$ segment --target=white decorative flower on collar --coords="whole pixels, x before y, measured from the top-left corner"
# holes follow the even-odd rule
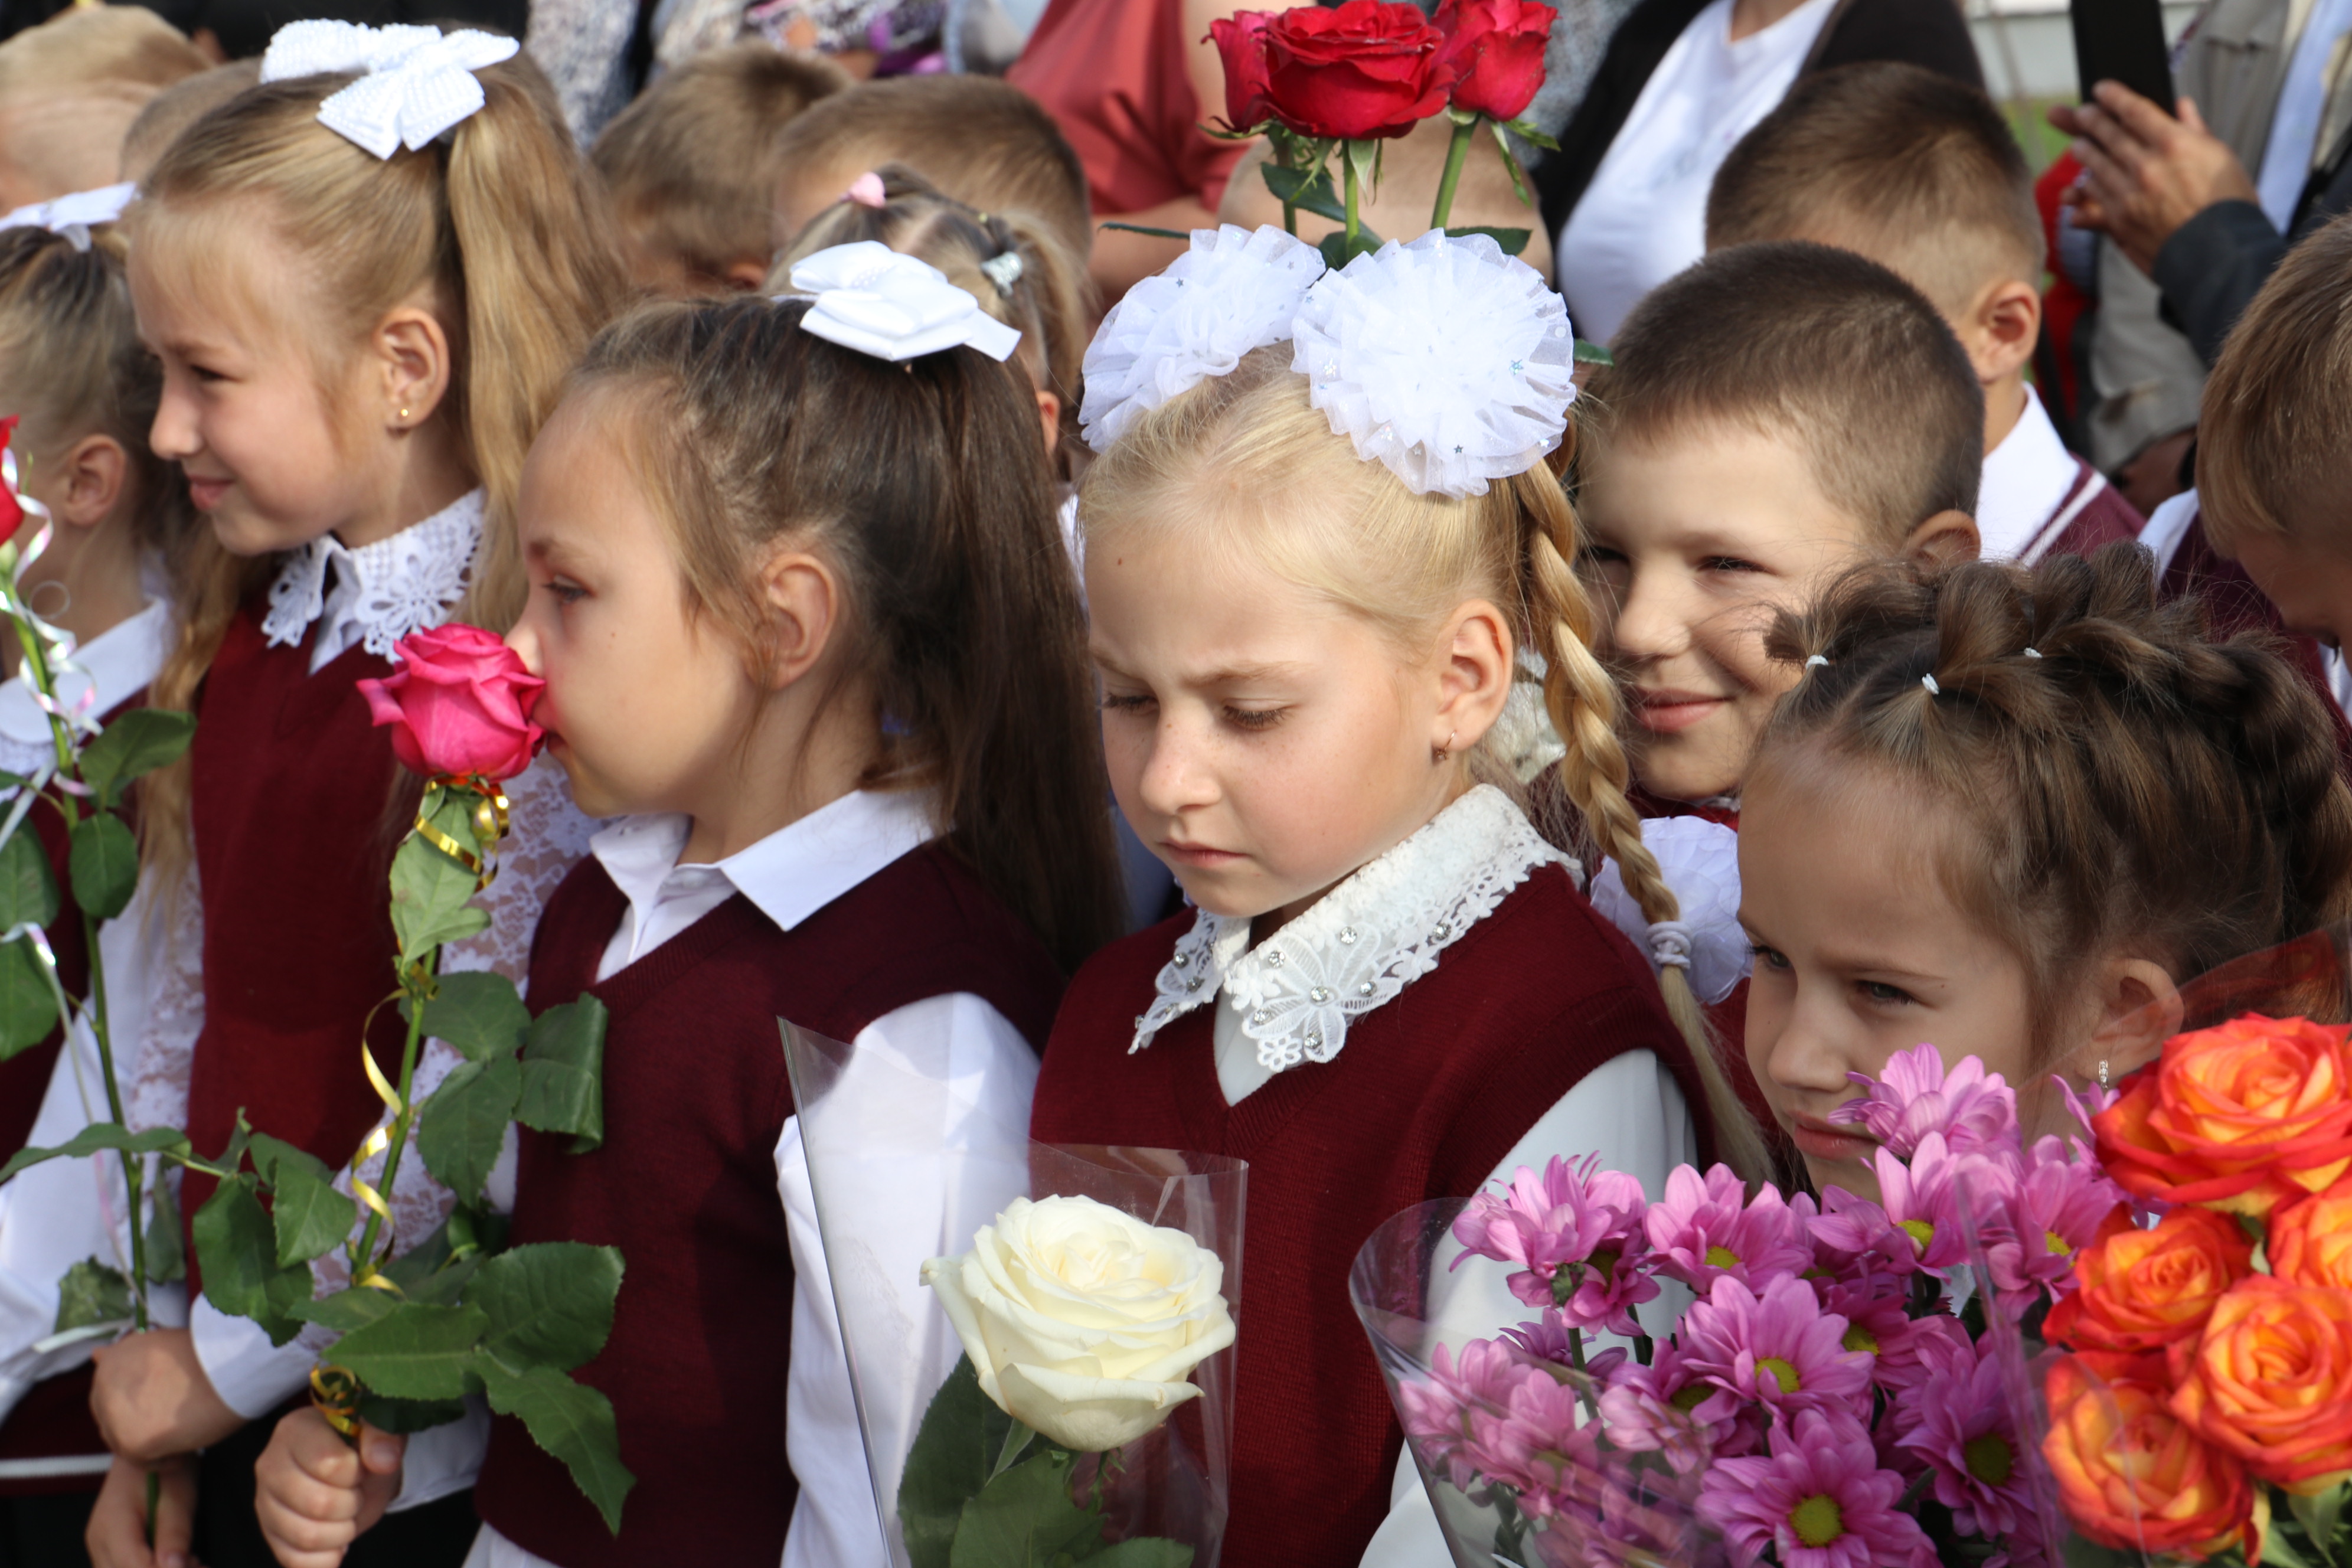
[[[1514,804],[1496,788],[1482,785],[1466,794],[1412,836],[1361,868],[1254,950],[1249,947],[1250,919],[1201,912],[1156,980],[1157,999],[1138,1022],[1130,1053],[1146,1047],[1160,1028],[1222,994],[1242,1016],[1242,1027],[1265,1069],[1276,1073],[1307,1061],[1328,1062],[1339,1054],[1350,1019],[1382,1005],[1438,964],[1438,955],[1493,910],[1538,867],[1559,863],[1579,876],[1577,863],[1545,841]]]

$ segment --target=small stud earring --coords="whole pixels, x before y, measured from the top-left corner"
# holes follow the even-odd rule
[[[399,410],[396,417],[399,424],[404,426],[410,419],[411,411],[408,407],[404,405]]]
[[[2097,1071],[2097,1080],[2101,1089],[2109,1088],[2109,1062],[2104,1058],[2099,1061]]]

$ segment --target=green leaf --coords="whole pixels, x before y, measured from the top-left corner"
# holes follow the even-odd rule
[[[308,1175],[320,1182],[331,1182],[332,1171],[323,1161],[298,1146],[266,1133],[250,1133],[248,1146],[255,1169],[265,1184],[273,1188],[280,1184],[289,1172]]]
[[[624,1267],[618,1249],[568,1241],[521,1246],[481,1263],[464,1298],[488,1316],[486,1347],[507,1366],[549,1366],[565,1372],[587,1363],[603,1350],[610,1332]]]
[[[138,878],[138,847],[129,826],[112,812],[101,811],[79,820],[70,831],[68,869],[76,900],[85,913],[100,921],[120,915],[131,900]]]
[[[2323,1556],[2316,1563],[2295,1546],[2293,1531],[2282,1527],[2274,1520],[2273,1528],[2264,1533],[2262,1544],[2264,1568],[2329,1568],[2329,1560]]]
[[[574,1134],[573,1152],[583,1152],[602,1145],[602,1064],[608,1014],[603,1003],[591,995],[583,998],[549,1009],[533,1021],[522,1061],[522,1089],[515,1116],[525,1125],[544,1132]]]
[[[1605,346],[1579,337],[1573,341],[1573,363],[1612,366],[1615,363],[1613,355]]]
[[[348,1288],[320,1298],[296,1304],[289,1314],[304,1321],[318,1323],[339,1333],[349,1333],[387,1317],[402,1300],[388,1292],[364,1286]]]
[[[1446,228],[1445,232],[1449,237],[1459,237],[1473,236],[1484,236],[1494,240],[1506,255],[1517,256],[1523,252],[1531,237],[1531,231],[1527,229],[1474,226]]]
[[[149,1280],[158,1283],[183,1280],[186,1275],[183,1226],[169,1173],[158,1170],[151,1184],[152,1210],[143,1245]]]
[[[1530,121],[1524,118],[1502,123],[1498,128],[1532,145],[1546,151],[1559,151],[1559,142]]]
[[[59,1019],[58,992],[27,936],[0,945],[0,1062],[39,1044],[52,1034]]]
[[[1381,139],[1367,138],[1345,141],[1342,153],[1354,171],[1360,192],[1360,205],[1370,205],[1375,198],[1379,181],[1383,143]]]
[[[515,1055],[532,1020],[514,984],[502,975],[490,972],[444,974],[437,979],[437,994],[425,1005],[424,1028],[426,1035],[442,1039],[474,1063]],[[409,1016],[410,1002],[404,996],[400,1005],[403,1017]]]
[[[1099,1542],[1103,1521],[1100,1512],[1079,1507],[1072,1496],[1072,1456],[1065,1450],[1050,1449],[1021,1463],[992,1480],[965,1504],[950,1556],[950,1568],[1055,1568],[1057,1558],[1090,1560]]]
[[[363,1421],[381,1431],[403,1435],[417,1433],[464,1419],[467,1408],[462,1401],[427,1401],[388,1398],[370,1392],[362,1395],[357,1411]]]
[[[509,1058],[486,1062],[467,1062],[454,1070],[422,1105],[415,1144],[430,1173],[466,1203],[476,1201],[500,1152],[507,1126],[514,1120],[524,1076],[521,1065]]]
[[[467,1256],[453,1245],[452,1231],[459,1224],[458,1213],[455,1213],[415,1247],[386,1263],[380,1271],[387,1281],[398,1287],[407,1300],[436,1305],[455,1305],[480,1260],[479,1255]]]
[[[1328,267],[1335,270],[1344,268],[1355,256],[1375,253],[1383,242],[1370,228],[1360,226],[1358,236],[1351,247],[1343,228],[1327,236],[1317,244]]]
[[[901,1526],[913,1568],[950,1568],[950,1554],[964,1507],[987,1483],[1014,1423],[980,1387],[971,1361],[962,1356],[928,1407],[908,1457],[898,1500]]]
[[[142,708],[124,712],[82,750],[79,761],[80,776],[97,794],[101,809],[115,804],[122,788],[136,778],[176,761],[191,742],[196,720],[191,712]]]
[[[335,1346],[334,1361],[351,1370],[372,1391],[398,1399],[457,1400],[468,1391],[474,1354],[489,1322],[482,1311],[468,1306],[443,1306],[404,1301],[374,1322],[346,1334]]]
[[[2342,1520],[2348,1494],[2352,1494],[2352,1485],[2339,1485],[2316,1496],[2305,1497],[2288,1494],[2289,1504],[2295,1519],[2301,1522],[2313,1542],[2323,1547],[2334,1541]],[[2332,1559],[2334,1553],[2325,1552]]]
[[[1103,1551],[1085,1559],[1087,1568],[1190,1568],[1195,1555],[1192,1546],[1164,1538],[1139,1537],[1110,1545]]]
[[[331,1184],[306,1168],[289,1161],[279,1163],[271,1208],[277,1240],[277,1261],[281,1267],[308,1262],[332,1249],[349,1236],[360,1211],[354,1199],[336,1191]]]
[[[547,1453],[565,1463],[581,1491],[598,1510],[609,1530],[617,1536],[625,1499],[635,1479],[620,1461],[616,1427],[610,1400],[600,1391],[579,1384],[553,1368],[536,1367],[517,1373],[486,1353],[478,1359],[477,1368],[494,1412],[520,1418],[532,1437]]]
[[[1276,198],[1300,210],[1343,223],[1346,216],[1343,201],[1334,187],[1328,169],[1319,166],[1310,170],[1285,168],[1270,162],[1260,165],[1261,177]]]
[[[445,1224],[453,1255],[462,1258],[469,1255],[493,1256],[505,1250],[511,1227],[511,1218],[485,1205],[460,1204],[454,1208]]]
[[[79,1328],[128,1322],[134,1319],[131,1285],[127,1276],[93,1258],[72,1265],[60,1280],[58,1308],[53,1331],[60,1333]]]
[[[23,1149],[0,1168],[0,1183],[25,1169],[59,1157],[77,1158],[102,1151],[129,1149],[133,1154],[161,1152],[173,1154],[186,1152],[188,1141],[177,1129],[163,1128],[149,1129],[134,1134],[118,1123],[103,1122],[89,1125],[65,1143],[52,1147]]]
[[[419,835],[412,833],[395,850],[391,872],[392,914],[403,967],[420,961],[444,943],[467,937],[488,926],[488,913],[469,904],[477,889],[476,873]],[[458,844],[471,847],[475,843],[470,810],[456,794],[443,791],[429,817],[434,826]]]
[[[1097,226],[1100,228],[1133,232],[1157,237],[1178,240],[1189,240],[1189,233],[1154,226],[1130,224],[1113,221],[1108,221]]]
[[[272,1220],[261,1205],[251,1176],[223,1182],[194,1217],[191,1228],[204,1279],[204,1296],[224,1313],[252,1319],[279,1346],[290,1340],[300,1327],[289,1310],[311,1295],[311,1277],[306,1265],[278,1266]]]
[[[22,823],[0,846],[0,930],[27,924],[47,927],[55,921],[61,907],[60,896],[47,854],[37,833],[26,824]]]

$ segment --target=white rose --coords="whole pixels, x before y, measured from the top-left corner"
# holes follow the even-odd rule
[[[936,1291],[974,1366],[982,1389],[1006,1413],[1063,1447],[1082,1454],[1109,1451],[1157,1427],[1199,1390],[1186,1379],[1199,1363],[1234,1342],[1236,1329],[1221,1292],[1222,1260],[1182,1231],[1156,1227],[1083,1195],[1016,1200],[976,1234],[971,1252],[923,1264],[922,1281]]]

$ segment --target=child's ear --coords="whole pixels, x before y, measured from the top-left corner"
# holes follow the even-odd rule
[[[727,264],[722,270],[722,279],[735,291],[747,293],[758,291],[763,287],[770,265],[765,258],[743,258]]]
[[[2166,1040],[2178,1033],[2183,1017],[2183,1005],[2178,987],[2164,968],[2148,960],[2116,957],[2100,967],[2096,1020],[2089,1038],[2058,1066],[2084,1081],[2097,1081],[2101,1064],[2105,1066],[2110,1085],[2158,1058]]]
[[[1431,752],[1457,757],[1482,739],[1500,716],[1511,690],[1515,639],[1507,618],[1490,602],[1474,599],[1459,607],[1441,642],[1438,678],[1439,705],[1432,725]]]
[[[1979,558],[1981,540],[1976,522],[1969,514],[1956,510],[1946,510],[1919,523],[1907,534],[1898,553],[1900,558],[1937,569]]]
[[[382,413],[385,427],[396,433],[412,429],[427,422],[449,390],[454,371],[447,335],[440,321],[427,310],[409,304],[388,312],[373,331],[368,343],[378,363],[384,405]]]
[[[84,437],[67,451],[61,462],[62,486],[55,513],[60,522],[82,529],[94,528],[113,512],[128,482],[130,464],[127,452],[119,441],[100,433]]]
[[[768,606],[768,687],[779,691],[803,678],[816,665],[837,632],[842,603],[839,584],[829,565],[807,552],[786,550],[773,554],[761,572],[763,596]]]
[[[1050,390],[1039,389],[1034,395],[1043,426],[1046,456],[1050,463],[1057,452],[1061,431],[1062,401],[1059,395]]]
[[[2017,371],[2031,360],[2040,334],[2042,300],[2035,289],[2021,279],[2007,279],[1990,286],[1975,303],[1965,344],[1980,381],[1989,385]]]

